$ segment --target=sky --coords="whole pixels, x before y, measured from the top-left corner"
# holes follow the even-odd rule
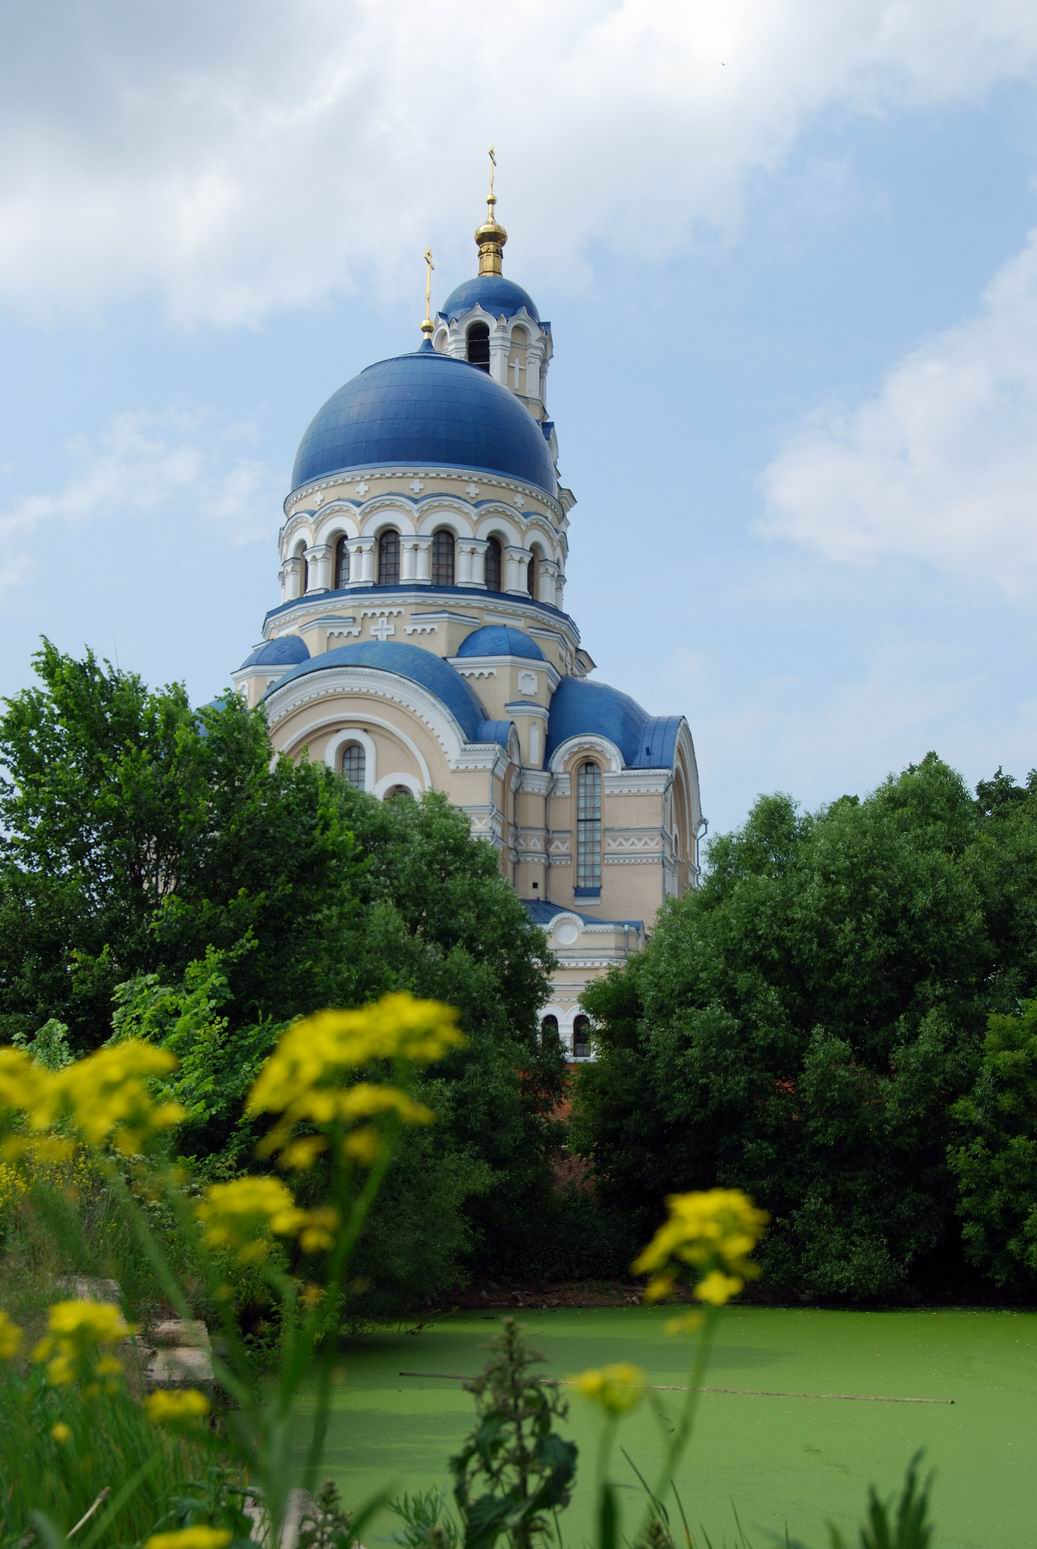
[[[531,291],[555,335],[547,398],[559,434],[562,481],[575,491],[566,599],[599,674],[656,713],[685,713],[696,741],[704,809],[714,834],[742,824],[758,794],[784,789],[808,809],[875,785],[934,748],[973,784],[1000,766],[1021,779],[1037,761],[1037,5],[1020,0],[531,0],[460,5],[456,0],[180,0],[175,8],[122,0],[0,0],[0,695],[28,685],[40,635],[75,653],[85,646],[156,684],[182,679],[199,703],[226,687],[277,600],[277,535],[297,442],[323,400],[368,363],[418,345],[426,244],[435,251],[434,302],[474,270],[489,143],[496,145],[498,213],[509,233],[504,272]]]

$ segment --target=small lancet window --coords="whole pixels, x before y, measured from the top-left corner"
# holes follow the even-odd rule
[[[340,755],[340,771],[347,783],[356,790],[364,790],[366,781],[366,755],[364,747],[359,742],[348,742],[343,748]]]
[[[343,535],[338,538],[335,545],[334,558],[334,585],[336,589],[342,589],[348,584],[350,576],[350,557],[347,537]]]
[[[400,535],[395,529],[388,529],[381,534],[378,541],[378,584],[398,584],[400,580]]]
[[[527,567],[527,589],[531,598],[538,599],[540,586],[540,553],[538,549],[533,548]]]
[[[490,351],[489,330],[486,324],[477,322],[470,327],[467,333],[466,344],[468,362],[487,372],[490,370]]]
[[[453,586],[455,582],[455,535],[447,529],[440,529],[433,534],[431,562],[431,580],[433,585]]]
[[[501,541],[496,537],[491,537],[488,541],[485,557],[485,583],[488,591],[500,592],[502,588],[503,551]]]
[[[576,884],[577,888],[600,889],[601,884],[602,792],[602,779],[600,767],[592,761],[586,761],[578,766],[576,784],[577,853]]]

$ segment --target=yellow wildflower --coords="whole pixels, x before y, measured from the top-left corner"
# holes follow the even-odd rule
[[[136,1154],[151,1136],[183,1120],[184,1111],[178,1103],[156,1102],[147,1084],[154,1078],[168,1073],[177,1063],[173,1055],[142,1040],[132,1039],[106,1046],[56,1072],[50,1073],[25,1107],[31,1127],[38,1131],[49,1131],[65,1122],[75,1129],[89,1145],[96,1147],[110,1143],[124,1154]]]
[[[375,1063],[400,1061],[419,1066],[439,1060],[466,1041],[456,1026],[456,1012],[439,1002],[419,1000],[404,992],[388,995],[362,1009],[350,1011],[325,1010],[298,1021],[288,1028],[263,1066],[248,1098],[247,1112],[281,1116],[261,1148],[263,1155],[286,1149],[293,1141],[297,1125],[324,1127],[392,1114],[405,1124],[431,1123],[432,1112],[392,1085],[356,1081],[357,1072]],[[294,1152],[288,1165],[298,1166],[297,1156]]]
[[[343,1148],[345,1154],[362,1165],[371,1166],[381,1152],[382,1142],[377,1127],[366,1125],[351,1132],[344,1141]]]
[[[51,1073],[35,1061],[23,1050],[7,1046],[0,1048],[0,1110],[7,1109],[22,1113],[30,1111],[40,1099],[51,1078]]]
[[[174,1531],[152,1535],[145,1542],[144,1549],[225,1549],[232,1539],[232,1533],[225,1529],[216,1529],[202,1525],[198,1525]]]
[[[305,1211],[297,1205],[291,1192],[282,1180],[266,1176],[246,1176],[229,1182],[211,1185],[194,1210],[203,1227],[205,1239],[210,1246],[231,1249],[242,1263],[257,1262],[266,1257],[273,1237],[298,1237],[303,1252],[314,1252],[331,1246],[339,1221],[338,1212],[330,1206]]]
[[[9,1316],[4,1310],[0,1309],[0,1360],[11,1360],[16,1356],[22,1343],[23,1331]]]
[[[97,1376],[114,1377],[121,1373],[122,1365],[114,1355],[103,1353],[105,1347],[119,1343],[135,1331],[117,1307],[111,1304],[84,1300],[68,1300],[51,1305],[48,1317],[48,1333],[33,1350],[33,1361],[47,1364],[47,1379],[52,1386],[65,1386],[77,1379],[91,1379]]]
[[[312,1135],[297,1139],[290,1143],[281,1154],[280,1161],[283,1166],[295,1170],[308,1170],[314,1163],[319,1155],[328,1148],[326,1137]]]
[[[210,1407],[208,1399],[201,1391],[193,1388],[180,1390],[157,1390],[144,1399],[144,1407],[149,1419],[158,1424],[179,1426],[203,1419],[208,1415]]]
[[[664,1326],[665,1333],[669,1335],[677,1335],[683,1333],[696,1331],[702,1324],[702,1312],[695,1310],[691,1310],[667,1320]]]
[[[586,1397],[596,1403],[609,1414],[617,1416],[632,1410],[640,1401],[646,1388],[646,1378],[642,1369],[628,1363],[617,1363],[598,1369],[591,1369],[569,1379],[570,1383]]]
[[[727,1275],[719,1270],[712,1270],[694,1286],[694,1293],[700,1300],[715,1306],[725,1305],[733,1296],[738,1294],[744,1287],[744,1281],[740,1277]]]
[[[633,1265],[634,1272],[651,1275],[645,1295],[647,1300],[661,1300],[670,1294],[681,1276],[691,1274],[696,1297],[719,1307],[742,1289],[746,1279],[759,1273],[750,1256],[769,1217],[754,1206],[745,1194],[737,1190],[715,1189],[668,1196],[668,1217]]]
[[[57,1421],[51,1428],[51,1434],[52,1438],[60,1443],[64,1443],[70,1440],[72,1434],[71,1429],[68,1424],[62,1421]]]

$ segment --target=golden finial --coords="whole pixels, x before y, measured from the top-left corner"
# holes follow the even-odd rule
[[[421,327],[422,334],[430,340],[434,331],[434,324],[431,318],[431,294],[432,274],[434,266],[431,248],[427,248],[423,255],[426,266],[425,299],[425,315]]]
[[[479,250],[479,274],[501,274],[503,246],[507,240],[507,232],[495,218],[496,197],[494,189],[495,170],[496,166],[495,150],[492,145],[489,149],[490,164],[486,222],[475,232],[475,240]]]

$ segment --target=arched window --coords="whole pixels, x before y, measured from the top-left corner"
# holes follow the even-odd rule
[[[540,569],[540,550],[534,546],[531,551],[531,555],[527,568],[527,589],[531,598],[536,599],[539,595]]]
[[[488,590],[500,593],[502,587],[503,551],[500,539],[494,536],[489,539],[485,555],[485,583]]]
[[[477,322],[470,327],[467,333],[466,344],[468,361],[486,372],[490,371],[490,354],[489,331],[487,324]]]
[[[378,584],[398,584],[400,580],[400,535],[395,529],[388,529],[380,535],[378,542]]]
[[[601,890],[601,853],[602,821],[601,817],[602,779],[600,767],[592,761],[586,761],[578,767],[576,785],[577,851],[576,888]]]
[[[455,535],[448,529],[440,529],[434,533],[432,541],[431,568],[431,580],[433,585],[453,586],[455,582]]]
[[[348,784],[358,790],[364,790],[366,786],[366,752],[359,742],[347,742],[340,752],[340,771]]]
[[[350,576],[350,557],[347,537],[343,535],[336,540],[334,554],[334,588],[339,589],[344,588],[348,583]]]
[[[388,788],[385,794],[384,800],[394,800],[404,798],[408,800],[413,800],[413,793],[408,786],[401,784],[397,784]]]
[[[541,1026],[541,1040],[545,1048],[551,1049],[559,1039],[559,1028],[558,1019],[554,1014],[549,1014],[542,1019]]]
[[[573,1056],[577,1059],[584,1059],[589,1057],[591,1052],[591,1030],[589,1018],[581,1013],[573,1021]]]

